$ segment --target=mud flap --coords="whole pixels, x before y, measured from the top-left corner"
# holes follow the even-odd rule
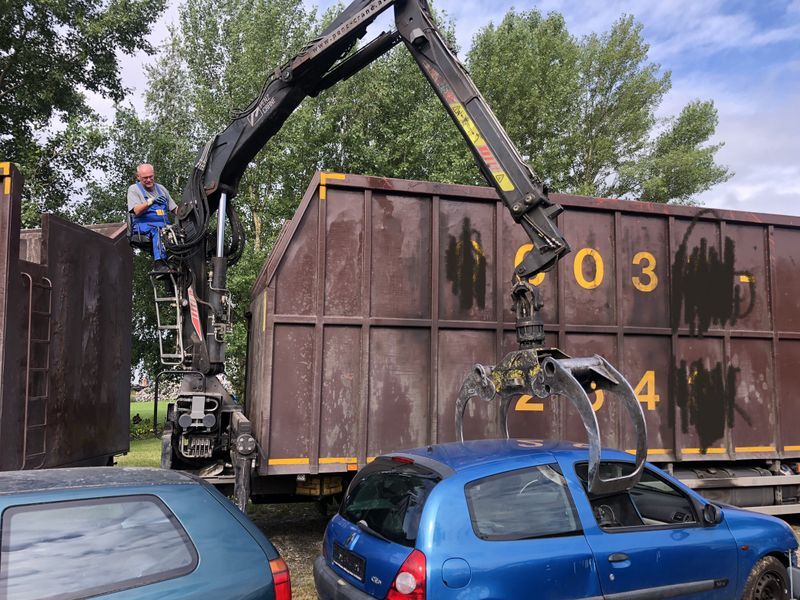
[[[230,451],[231,460],[234,470],[234,502],[241,511],[246,514],[248,502],[250,498],[251,488],[251,477],[256,455],[257,445],[256,441],[252,434],[252,424],[240,410],[231,413],[231,432],[235,439]]]
[[[594,494],[608,494],[628,490],[639,482],[647,454],[647,438],[644,412],[630,385],[621,374],[602,357],[570,358],[556,350],[527,349],[511,352],[495,367],[476,365],[462,384],[456,404],[456,432],[459,440],[463,442],[463,414],[470,399],[478,398],[488,402],[499,396],[501,404],[501,419],[505,436],[508,440],[508,414],[511,401],[523,394],[546,398],[556,395],[568,398],[577,409],[587,433],[589,445],[589,491]],[[599,467],[601,456],[601,439],[598,423],[588,394],[597,389],[612,391],[620,399],[632,423],[636,437],[635,468],[629,475],[606,479],[601,477]]]

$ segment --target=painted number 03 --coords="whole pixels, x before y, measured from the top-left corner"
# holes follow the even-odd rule
[[[656,384],[655,371],[647,370],[633,390],[639,402],[646,406],[646,410],[651,411],[655,411],[660,400],[660,396],[656,392]],[[544,403],[535,401],[533,397],[529,395],[521,395],[515,405],[515,411],[526,412],[542,412],[546,409]],[[595,390],[594,395],[595,400],[591,406],[596,413],[603,406],[605,399],[603,390]]]
[[[595,289],[601,286],[604,280],[605,268],[603,257],[598,250],[591,248],[581,248],[575,255],[573,263],[573,274],[578,285],[583,288],[589,290]],[[635,289],[644,293],[651,293],[658,287],[659,279],[656,273],[657,262],[655,256],[651,253],[644,250],[635,254],[632,260],[633,265],[639,267],[640,272],[631,277],[631,281]],[[533,250],[534,246],[530,243],[520,246],[515,255],[514,264],[515,268],[519,265],[527,252]],[[545,279],[545,273],[542,272],[529,280],[532,285],[537,286],[541,285]],[[594,266],[594,274],[588,277],[586,273],[591,273],[590,269],[584,270],[585,266]]]

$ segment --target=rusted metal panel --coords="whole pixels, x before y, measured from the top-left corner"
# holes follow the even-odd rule
[[[290,245],[286,248],[286,252],[280,264],[280,276],[283,283],[276,291],[276,311],[281,314],[311,315],[315,311],[313,290],[316,284],[317,234],[318,212],[315,210],[306,212],[297,229]]]
[[[780,287],[774,292],[775,308],[775,319],[776,329],[780,331],[795,332],[800,331],[800,244],[797,229],[782,228],[776,227],[774,231],[774,246],[776,261],[776,284]]]
[[[461,201],[441,200],[439,208],[439,245],[435,259],[439,262],[438,273],[447,279],[438,287],[439,295],[438,318],[447,320],[468,321],[496,321],[496,304],[495,281],[490,275],[495,272],[496,211],[493,205],[482,203],[475,203],[465,212]]]
[[[430,331],[418,328],[374,327],[371,331],[370,347],[369,394],[369,409],[367,443],[367,456],[372,457],[399,448],[420,446],[428,443],[428,422],[430,415],[431,364],[429,359]]]
[[[466,373],[477,363],[483,364],[493,361],[496,354],[496,332],[491,330],[475,331],[456,329],[440,329],[437,362],[438,434],[443,439],[455,439],[455,406],[456,396],[452,392],[453,388],[458,390]],[[469,402],[464,419],[464,435],[466,439],[475,439],[492,438],[498,436],[498,411],[496,405],[476,402]]]
[[[283,324],[275,327],[275,348],[279,350],[273,356],[273,365],[276,375],[273,379],[272,397],[284,399],[280,402],[274,402],[271,407],[269,440],[270,464],[279,467],[287,466],[291,467],[300,466],[307,462],[311,445],[310,430],[312,408],[314,333],[314,328],[306,325]]]
[[[780,395],[779,402],[779,432],[780,447],[785,454],[797,456],[800,451],[800,429],[794,416],[800,413],[800,394],[795,393],[800,387],[800,340],[783,340],[777,343],[777,373],[778,383],[777,390]]]
[[[615,278],[613,224],[613,215],[579,210],[574,210],[565,213],[563,234],[567,240],[572,240],[572,253],[562,262],[566,262],[565,290],[561,304],[566,324],[613,325],[616,321]]]
[[[624,338],[623,359],[619,367],[634,388],[642,404],[648,433],[648,452],[650,460],[667,460],[675,456],[675,410],[670,400],[670,375],[673,371],[672,366],[671,338],[665,335],[629,335]],[[622,445],[627,449],[634,448],[635,438],[628,418],[623,418]]]
[[[18,290],[21,280],[18,263],[22,177],[11,163],[0,163],[0,387],[0,441],[2,448],[0,455],[0,470],[17,469],[21,463],[21,427],[24,411],[24,404],[20,399],[22,384],[22,370],[19,365],[22,358],[21,332],[22,320],[19,316],[23,306],[22,297]]]
[[[729,456],[729,425],[733,423],[736,383],[734,367],[724,362],[723,340],[695,337],[686,337],[678,340],[672,378],[674,387],[671,400],[674,404],[676,429],[677,457],[690,459],[702,455],[723,458]]]
[[[776,436],[778,432],[778,417],[774,400],[776,390],[774,376],[776,371],[773,362],[771,339],[732,339],[731,344],[731,356],[730,365],[735,375],[736,387],[733,397],[733,411],[729,414],[733,451],[738,458],[755,457],[762,455],[775,455],[780,441]]]
[[[621,298],[623,322],[631,326],[652,327],[669,327],[669,247],[667,241],[668,230],[666,219],[633,215],[622,215],[620,254],[624,258],[617,267],[623,291]]]
[[[330,326],[325,328],[324,337],[323,372],[321,404],[321,422],[325,425],[320,430],[320,445],[319,449],[320,465],[337,465],[342,466],[354,463],[353,459],[358,455],[358,399],[361,386],[361,331],[359,327]]]
[[[50,215],[43,215],[43,252],[47,257],[48,272],[53,288],[52,312],[55,316],[51,348],[50,397],[48,401],[48,423],[55,423],[66,416],[75,426],[52,427],[48,447],[53,450],[44,466],[56,466],[50,460],[75,464],[94,452],[99,458],[109,450],[116,454],[128,449],[131,350],[130,329],[132,306],[132,253],[122,228],[114,239]]]
[[[0,469],[25,469],[83,464],[105,464],[110,456],[128,450],[131,346],[130,335],[132,284],[132,256],[122,224],[108,224],[91,229],[74,225],[50,215],[42,215],[42,229],[20,232],[21,176],[11,168],[11,193],[0,197],[0,241],[8,252],[3,256],[6,269],[2,275],[0,317]]]
[[[617,339],[614,335],[572,333],[567,335],[562,348],[566,353],[572,356],[592,356],[596,354],[603,356],[613,364],[618,364],[616,345]],[[593,401],[593,408],[596,414],[603,444],[612,447],[619,447],[619,438],[618,425],[620,418],[618,405],[610,394],[605,394],[601,391],[595,393],[590,397]],[[584,428],[577,410],[570,402],[560,399],[561,409],[562,430],[564,439],[583,441],[586,436]]]
[[[431,198],[380,193],[374,193],[372,199],[372,241],[373,245],[371,267],[372,277],[371,314],[376,317],[429,319],[431,312]]]
[[[343,191],[336,196],[336,202],[328,203],[326,225],[326,270],[324,308],[326,315],[356,316],[361,315],[361,302],[362,260],[364,244],[364,193],[359,191]]]
[[[453,406],[463,376],[474,363],[495,363],[516,345],[509,295],[513,269],[529,242],[490,189],[349,175],[334,178],[317,174],[292,221],[287,226],[253,289],[247,411],[255,425],[265,460],[261,474],[339,470],[362,465],[379,452],[454,439]],[[800,222],[799,218],[554,195],[566,210],[558,220],[573,250],[556,268],[535,280],[543,298],[547,344],[575,355],[603,354],[626,375],[643,405],[649,431],[650,460],[667,462],[800,456],[800,440],[786,423],[795,411],[800,344]],[[511,404],[510,434],[528,438],[556,437],[584,440],[583,428],[570,404],[554,399],[519,398]],[[612,396],[594,395],[605,443],[631,448],[634,440]],[[464,421],[468,438],[493,437],[501,434],[497,406],[474,403]],[[320,184],[325,182],[325,199],[320,201]]]

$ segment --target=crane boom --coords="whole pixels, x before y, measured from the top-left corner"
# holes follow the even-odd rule
[[[256,445],[250,434],[249,423],[215,376],[224,370],[225,334],[229,331],[231,300],[226,287],[227,268],[241,256],[245,235],[234,208],[240,180],[250,162],[307,96],[314,96],[360,70],[401,42],[405,45],[467,143],[483,176],[495,189],[514,220],[524,229],[533,246],[515,270],[512,293],[520,348],[494,367],[477,366],[459,397],[457,425],[460,430],[464,406],[471,397],[503,397],[505,416],[510,397],[529,392],[545,396],[556,390],[568,394],[580,411],[596,456],[599,460],[599,433],[586,392],[591,386],[613,388],[622,393],[638,433],[637,469],[628,480],[607,485],[620,487],[637,478],[646,454],[643,414],[628,383],[602,359],[587,363],[541,347],[545,338],[538,312],[541,306],[537,290],[528,281],[537,274],[552,269],[570,249],[555,223],[562,207],[549,201],[547,188],[524,160],[436,26],[426,0],[355,0],[317,37],[310,41],[296,56],[274,71],[257,97],[200,151],[178,210],[178,223],[167,249],[174,269],[175,297],[185,301],[181,367],[188,370],[164,438],[164,466],[171,466],[173,455],[183,462],[209,459],[229,451],[242,481],[236,502],[247,501],[244,475]],[[355,48],[376,18],[390,7],[394,7],[396,31],[384,33],[359,49]],[[217,213],[216,246],[208,243],[213,214]],[[225,216],[230,223],[231,243],[224,247]],[[590,463],[590,480],[596,489],[602,484]],[[515,375],[522,366],[527,375],[521,379]]]

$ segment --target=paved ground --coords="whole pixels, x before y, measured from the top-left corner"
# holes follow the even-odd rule
[[[321,515],[315,504],[285,504],[257,506],[250,516],[275,545],[290,567],[294,600],[316,600],[313,582],[312,567],[313,561],[321,552],[321,542],[328,519]],[[786,519],[800,540],[800,517],[787,517]]]

